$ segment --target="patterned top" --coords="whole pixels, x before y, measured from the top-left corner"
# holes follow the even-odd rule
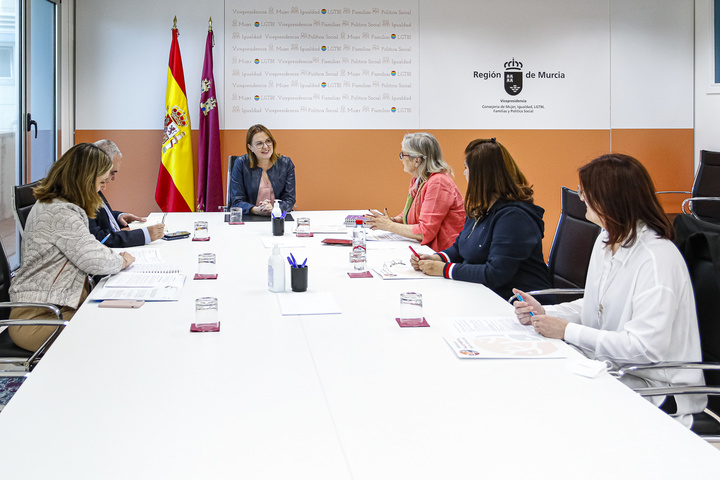
[[[24,302],[46,302],[74,308],[78,307],[87,273],[104,275],[118,273],[122,268],[123,258],[98,241],[88,230],[88,219],[83,209],[76,205],[60,199],[55,199],[49,203],[37,202],[33,207],[28,217],[22,241],[22,264],[11,284],[9,291],[11,301]]]

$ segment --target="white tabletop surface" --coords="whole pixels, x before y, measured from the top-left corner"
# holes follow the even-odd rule
[[[509,315],[510,305],[483,286],[439,278],[416,280],[349,279],[347,247],[321,245],[320,240],[338,233],[293,240],[290,251],[300,260],[308,257],[309,291],[330,293],[343,312],[338,315],[281,316],[276,295],[267,291],[267,239],[272,238],[270,223],[225,224],[222,214],[169,214],[167,230],[191,230],[194,218],[209,220],[210,242],[159,241],[145,248],[158,248],[167,262],[179,263],[189,276],[179,301],[146,303],[141,309],[98,309],[96,302],[84,305],[43,360],[0,415],[0,478],[114,479],[281,478],[323,479],[568,478],[714,478],[720,470],[720,453],[608,375],[593,380],[568,373],[564,359],[522,360],[459,360],[442,338],[442,319],[457,316]],[[399,328],[394,319],[399,312],[399,292],[422,292],[429,328]],[[222,329],[219,333],[189,333],[196,297],[217,296]],[[409,260],[408,241],[369,244],[369,265],[393,259]],[[194,281],[198,253],[216,252],[218,280]],[[348,212],[293,212],[294,217],[308,216],[313,224],[341,223]],[[290,222],[282,241],[291,240]]]

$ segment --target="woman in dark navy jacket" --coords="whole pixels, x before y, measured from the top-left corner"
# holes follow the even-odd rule
[[[276,153],[276,143],[270,131],[261,124],[251,126],[246,135],[247,154],[240,157],[235,161],[230,177],[230,197],[228,201],[229,206],[237,206],[242,208],[245,215],[250,214],[267,216],[271,214],[275,199],[280,200],[280,206],[283,211],[291,211],[294,207],[296,198],[295,193],[295,174],[294,165],[290,158]]]
[[[465,150],[465,175],[469,185],[465,198],[465,209],[467,217],[464,228],[451,247],[433,255],[411,256],[411,263],[416,270],[421,270],[428,275],[441,275],[449,279],[482,283],[504,298],[512,296],[512,288],[522,284],[529,290],[550,288],[549,274],[542,253],[542,241],[544,229],[543,216],[544,210],[533,203],[533,192],[508,151],[493,138],[489,140],[478,139],[471,142]]]

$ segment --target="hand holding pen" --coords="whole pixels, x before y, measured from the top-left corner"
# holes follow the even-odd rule
[[[435,275],[434,271],[433,273],[426,272],[423,266],[426,261],[431,261],[440,262],[441,260],[440,256],[436,254],[431,255],[425,254],[420,254],[413,249],[412,246],[408,246],[412,252],[410,259],[410,263],[414,270],[419,271],[421,270],[425,273]]]
[[[517,295],[517,301],[513,302],[513,305],[515,309],[515,313],[520,323],[527,325],[533,321],[532,319],[536,313],[539,315],[545,315],[545,311],[541,304],[532,296],[518,289],[513,289],[513,293]]]

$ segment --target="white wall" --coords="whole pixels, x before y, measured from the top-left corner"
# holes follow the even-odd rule
[[[693,0],[548,0],[541,2],[447,0],[443,2],[420,0],[421,108],[431,111],[466,111],[463,93],[476,85],[467,86],[466,74],[477,66],[498,69],[498,62],[513,52],[543,52],[542,68],[573,71],[573,83],[550,93],[561,98],[557,109],[570,107],[571,122],[530,124],[493,118],[480,125],[446,123],[429,125],[424,128],[693,128]],[[219,104],[224,104],[224,0],[182,0],[170,1],[124,0],[76,0],[76,96],[76,129],[162,129],[172,16],[177,15],[189,105],[198,105],[200,76],[208,16],[212,16],[216,33],[215,76]],[[191,121],[197,126],[197,109],[191,108]],[[603,42],[604,46],[589,51],[585,46]],[[559,24],[564,27],[559,34],[550,27]],[[467,53],[460,59],[454,50]],[[225,124],[221,109],[221,129]]]
[[[122,0],[76,0],[76,108],[76,129],[163,129],[166,85],[173,18],[177,15],[180,49],[182,57],[189,105],[198,105],[200,96],[200,80],[209,18],[212,17],[215,34],[214,61],[214,75],[219,103],[223,101],[224,83],[224,42],[223,38],[224,0],[218,0]],[[191,123],[197,125],[198,109],[191,108]],[[220,128],[225,127],[221,115]]]
[[[697,164],[700,150],[707,150],[720,151],[720,85],[713,84],[714,63],[713,58],[714,45],[713,47],[713,0],[696,0],[695,5],[695,147]]]

